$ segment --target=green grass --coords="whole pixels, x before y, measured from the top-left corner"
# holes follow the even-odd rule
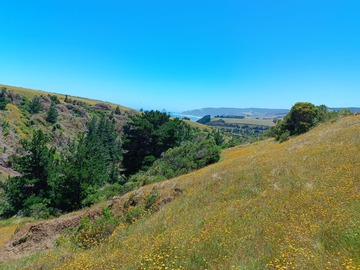
[[[334,123],[323,124],[307,133],[280,144],[270,139],[245,146],[240,146],[224,151],[220,162],[195,172],[161,183],[157,183],[147,188],[168,186],[180,188],[183,192],[180,196],[152,215],[146,215],[127,226],[119,226],[107,242],[86,251],[61,249],[40,255],[28,262],[27,268],[21,261],[9,265],[14,269],[277,269],[360,269],[360,238],[359,234],[360,222],[360,156],[358,152],[360,148],[360,116],[351,116]]]

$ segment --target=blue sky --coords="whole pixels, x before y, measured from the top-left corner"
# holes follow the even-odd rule
[[[178,0],[91,1],[79,0],[46,1],[38,0],[0,0],[0,83],[110,101],[137,109],[153,109],[177,111],[207,107],[247,107],[290,108],[296,101],[309,101],[317,105],[325,104],[331,107],[360,106],[360,1],[333,0],[321,1],[314,0],[290,1],[250,0],[246,1]]]

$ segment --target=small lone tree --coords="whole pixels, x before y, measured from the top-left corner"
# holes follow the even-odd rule
[[[121,111],[119,106],[117,106],[115,110],[115,114],[117,115],[121,115]]]
[[[48,122],[53,124],[57,122],[58,115],[58,111],[56,109],[55,104],[56,103],[52,102],[50,107],[47,113],[46,120]]]
[[[6,107],[6,106],[10,101],[7,96],[7,90],[4,86],[1,90],[0,95],[0,110],[4,110]]]
[[[36,96],[34,96],[32,100],[30,102],[28,106],[28,111],[32,114],[39,113],[43,108],[43,107],[40,101],[40,97]]]
[[[289,113],[285,116],[283,120],[277,122],[276,126],[272,128],[272,132],[274,133],[276,140],[281,141],[286,141],[290,136],[297,135],[307,132],[309,130],[318,123],[319,119],[319,109],[314,104],[307,102],[297,102],[291,109]],[[321,116],[322,119],[325,116]],[[325,108],[320,108],[323,110]]]

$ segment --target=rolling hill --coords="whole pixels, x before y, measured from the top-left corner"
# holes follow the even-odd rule
[[[27,258],[1,265],[0,269],[360,269],[360,167],[360,116],[349,116],[334,122],[320,125],[307,133],[280,144],[271,139],[223,151],[221,162],[189,174],[168,181],[147,186],[106,203],[117,218],[132,215],[131,223],[122,222],[107,241],[88,250],[83,250],[70,246],[49,244],[50,251],[38,253]],[[78,224],[82,215],[95,216],[101,205],[87,210],[69,214],[60,218],[24,226],[1,248],[2,260],[10,253],[20,255],[31,244],[37,252],[44,238],[56,239],[66,224]],[[153,202],[154,211],[144,211],[149,195],[153,191],[157,192]]]

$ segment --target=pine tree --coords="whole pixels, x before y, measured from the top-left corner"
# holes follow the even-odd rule
[[[43,108],[43,107],[40,101],[40,97],[36,96],[34,96],[32,100],[30,102],[28,106],[28,110],[31,114],[35,114],[40,112]]]
[[[47,113],[46,120],[48,122],[53,124],[57,122],[58,114],[59,114],[57,110],[56,111],[55,103],[53,102],[51,102],[51,105]]]
[[[6,106],[10,101],[7,96],[7,91],[5,87],[4,86],[1,90],[0,95],[0,110],[4,110],[6,107]]]

